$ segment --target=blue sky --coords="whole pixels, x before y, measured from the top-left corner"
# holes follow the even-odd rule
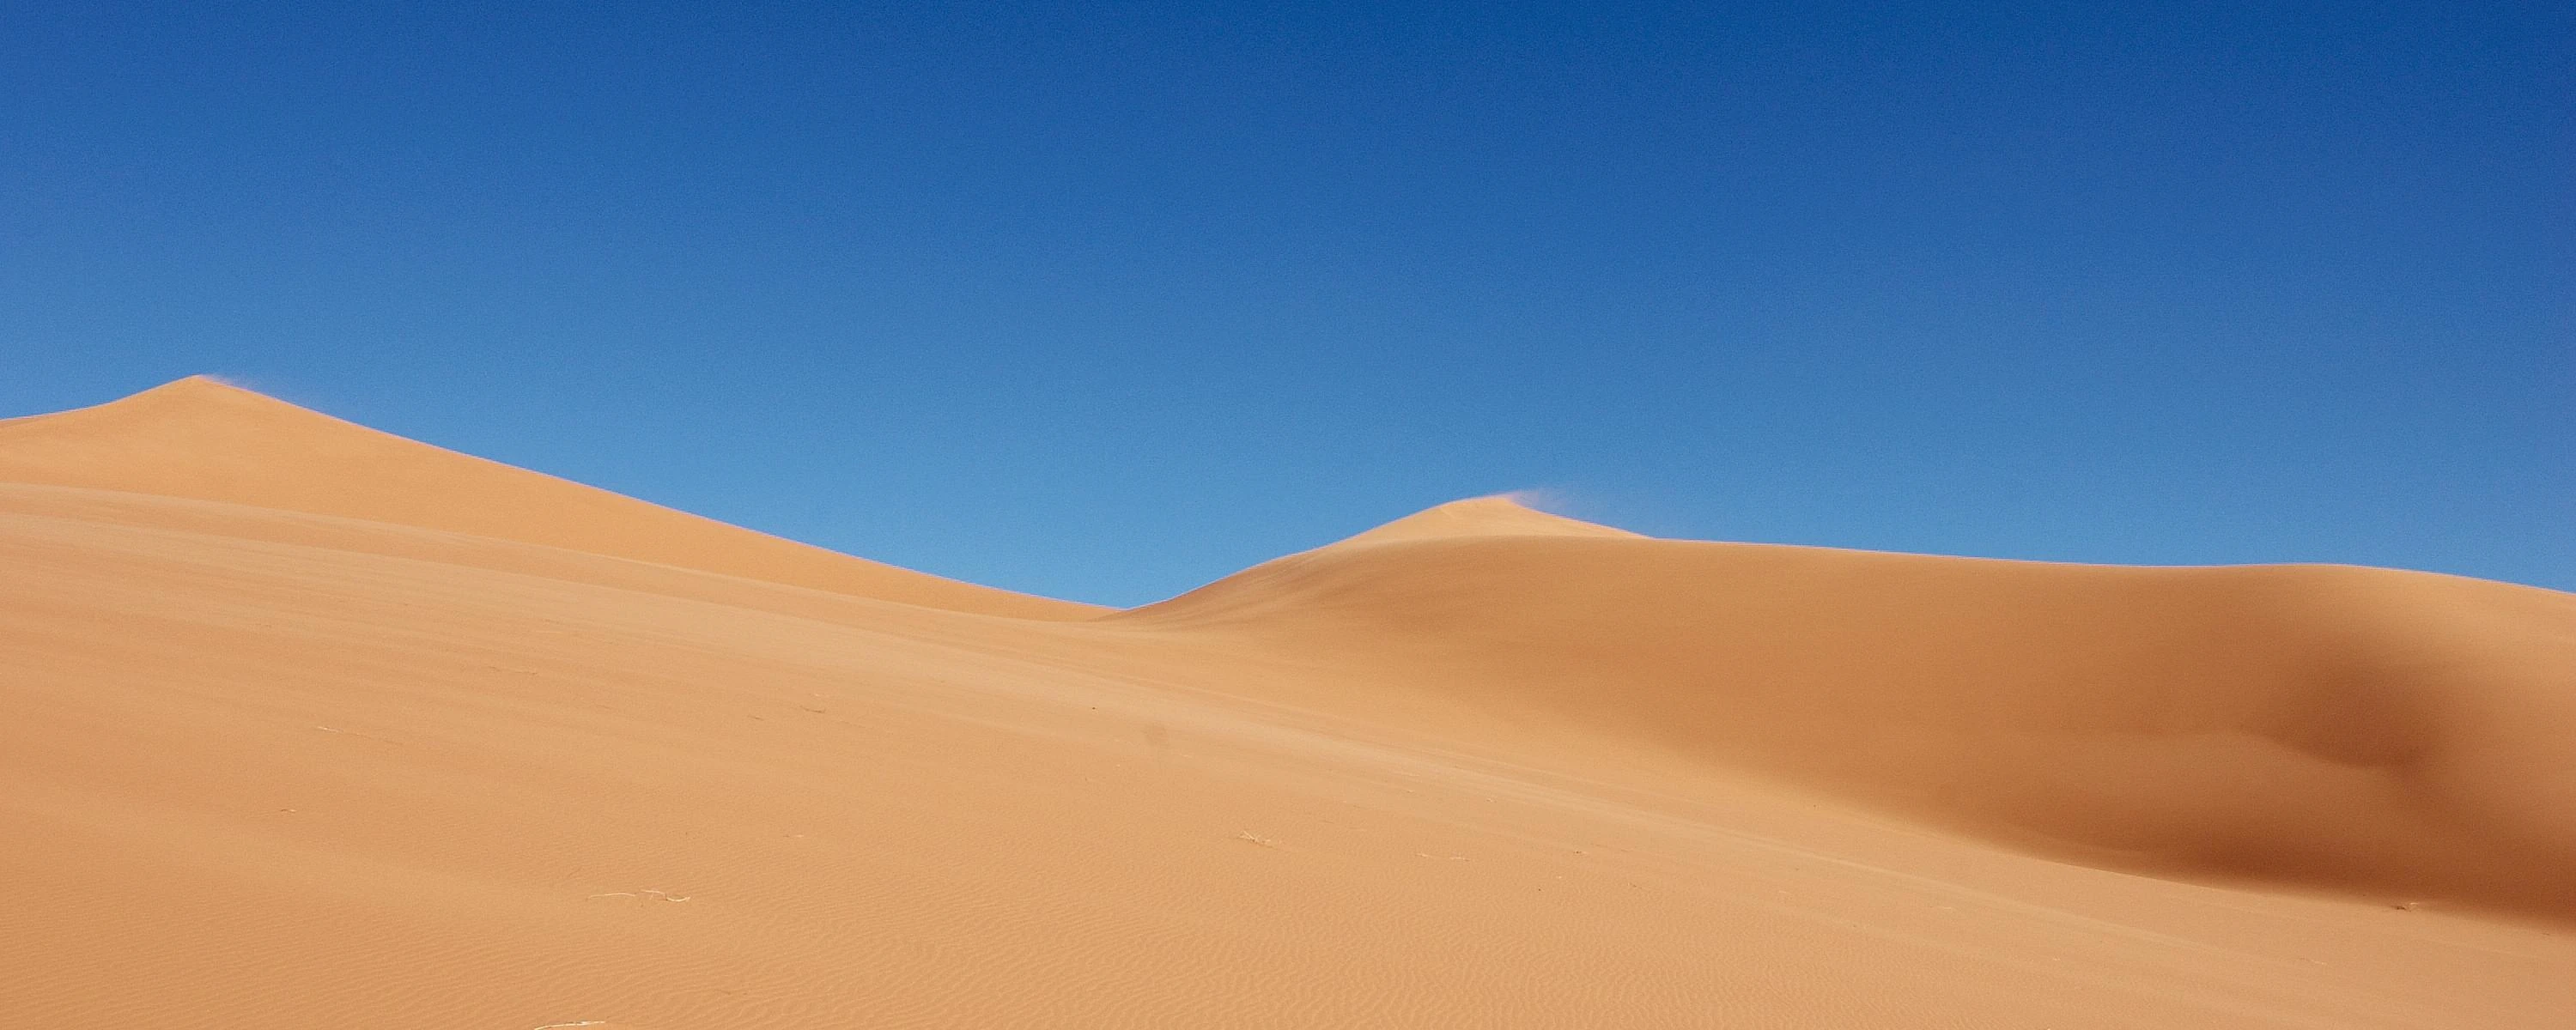
[[[2332,561],[2424,568],[2576,590],[2576,11],[2564,4],[1684,5],[610,5],[0,4],[0,413],[76,407],[202,371],[381,428],[896,564],[1055,596],[1136,604],[1457,496],[1537,488],[1567,512],[1664,535],[2064,560],[2160,563]]]

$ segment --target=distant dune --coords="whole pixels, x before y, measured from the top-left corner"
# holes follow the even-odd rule
[[[1631,532],[1536,511],[1507,496],[1490,496],[1450,502],[1376,527],[1330,545],[1333,550],[1346,550],[1360,546],[1416,540],[1503,537],[1561,536],[1645,539]]]
[[[2576,1012],[2576,595],[2420,573],[2340,567],[2124,569],[1651,539],[1485,497],[1452,503],[1127,613],[1013,594],[847,557],[376,432],[200,378],[95,408],[0,423],[0,876],[12,892],[0,948],[0,1026],[688,1030],[790,1027],[2572,1027]]]

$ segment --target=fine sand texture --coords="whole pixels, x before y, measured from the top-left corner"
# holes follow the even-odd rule
[[[376,432],[208,380],[188,380],[97,408],[0,422],[0,929],[0,1027],[450,1028],[648,1030],[875,1027],[2561,1028],[2576,1025],[2576,596],[2449,576],[2344,567],[2120,569],[1650,539],[1488,498],[1450,504],[1126,613],[1006,593],[842,556]]]

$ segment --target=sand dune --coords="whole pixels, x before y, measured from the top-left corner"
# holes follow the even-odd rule
[[[1413,540],[1497,537],[1560,536],[1638,538],[1636,533],[1537,511],[1507,496],[1490,496],[1455,501],[1389,522],[1328,546],[1334,550]]]
[[[2262,878],[2392,898],[2440,898],[2576,919],[2576,595],[2451,577],[2351,567],[2139,569],[1986,561],[1813,549],[1561,535],[1502,538],[1477,533],[1294,556],[1118,619],[1169,631],[1220,635],[1256,649],[1306,654],[1398,689],[1443,691],[1571,722],[2077,860],[2185,875]]]
[[[964,584],[797,544],[585,486],[384,434],[202,377],[191,377],[99,407],[0,422],[0,482],[53,484],[218,501],[297,512],[334,515],[564,548],[938,608],[1029,618],[1083,618],[1099,613],[1097,608]]]
[[[1651,540],[1484,499],[1447,506],[1112,617],[846,558],[371,432],[229,388],[193,381],[96,409],[0,424],[0,792],[10,929],[0,940],[0,1026],[679,1028],[934,1026],[2558,1027],[2576,1024],[2569,890],[2576,598],[2416,573],[2334,568],[2104,569]]]

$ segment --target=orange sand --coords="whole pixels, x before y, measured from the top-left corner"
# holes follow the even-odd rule
[[[97,408],[0,423],[0,884],[0,1027],[502,1028],[1003,1027],[2576,1027],[2576,596],[2452,577],[2354,568],[2120,569],[1657,540],[1544,515],[1496,498],[1455,504],[1123,614],[957,583],[842,556],[378,433],[201,379]]]

